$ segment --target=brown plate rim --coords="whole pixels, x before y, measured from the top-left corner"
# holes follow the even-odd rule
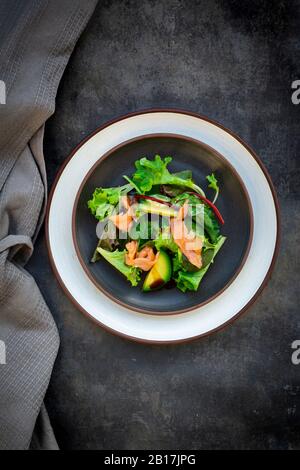
[[[274,270],[279,251],[281,238],[281,218],[279,202],[274,185],[268,171],[254,150],[235,133],[218,122],[199,113],[178,108],[148,108],[137,111],[128,113],[108,121],[97,128],[87,136],[78,144],[64,161],[60,167],[50,190],[47,204],[45,220],[45,230],[46,244],[51,267],[55,276],[66,295],[69,299],[81,312],[106,331],[122,338],[144,344],[158,345],[187,343],[213,334],[224,329],[236,320],[254,304],[268,283]],[[107,127],[128,118],[150,113],[169,113],[182,114],[200,119],[210,123],[223,130],[234,138],[244,146],[252,156],[258,164],[263,172],[268,182],[272,195],[276,212],[277,231],[276,236],[276,241],[272,260],[264,279],[256,292],[243,308],[229,320],[225,322],[221,325],[205,333],[177,340],[149,340],[136,337],[122,333],[109,327],[93,317],[89,312],[84,309],[70,293],[57,270],[53,256],[51,251],[49,235],[49,216],[52,198],[59,179],[66,166],[80,147],[96,134]]]
[[[241,271],[248,257],[253,240],[254,222],[253,209],[247,189],[241,177],[231,163],[219,152],[209,145],[196,138],[173,133],[152,133],[138,136],[127,140],[117,145],[102,155],[93,165],[84,177],[75,197],[72,213],[72,234],[73,242],[78,259],[81,265],[91,282],[105,295],[111,300],[119,305],[126,308],[143,314],[164,316],[172,315],[176,315],[193,311],[204,306],[214,300],[226,290],[227,290],[232,283]],[[148,139],[162,137],[176,138],[182,141],[196,143],[211,153],[224,163],[234,175],[240,183],[246,197],[250,219],[250,229],[249,238],[245,252],[241,261],[236,271],[224,287],[206,300],[193,306],[176,310],[164,311],[145,309],[133,306],[115,297],[102,286],[94,277],[91,273],[82,256],[79,246],[76,234],[76,215],[79,199],[82,192],[83,188],[90,176],[100,164],[111,156],[117,150],[131,143],[137,142],[141,140]]]

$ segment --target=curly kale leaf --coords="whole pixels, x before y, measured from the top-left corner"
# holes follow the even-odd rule
[[[132,184],[127,184],[122,186],[109,188],[96,188],[91,199],[88,202],[88,207],[93,215],[99,220],[102,220],[112,215],[121,197],[129,192],[132,188]]]

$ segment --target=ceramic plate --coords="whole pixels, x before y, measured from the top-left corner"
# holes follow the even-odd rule
[[[130,140],[112,149],[98,160],[84,179],[76,197],[73,213],[73,240],[78,257],[83,267],[90,278],[104,293],[121,305],[140,312],[155,314],[177,314],[197,308],[210,301],[222,292],[230,284],[241,269],[246,260],[251,244],[253,229],[253,218],[250,200],[242,180],[229,162],[212,148],[196,140],[182,136],[167,134],[151,134]],[[221,227],[222,233],[228,238],[219,255],[206,274],[197,292],[188,291],[184,293],[170,284],[158,291],[149,293],[142,292],[141,287],[130,288],[127,279],[103,259],[96,263],[90,261],[97,244],[96,228],[97,222],[88,209],[87,204],[96,187],[110,187],[124,184],[123,174],[130,175],[134,172],[134,162],[143,155],[152,158],[158,153],[162,156],[172,155],[173,160],[169,166],[171,171],[182,171],[187,168],[191,170],[195,181],[203,187],[207,188],[206,175],[213,172],[217,175],[221,190],[221,196],[218,201],[218,207],[228,223]]]
[[[120,335],[139,341],[156,343],[179,342],[196,338],[213,332],[231,321],[244,311],[254,300],[265,284],[273,268],[278,249],[279,216],[277,199],[270,179],[261,162],[250,148],[228,130],[204,117],[182,111],[160,110],[153,110],[123,117],[100,128],[77,147],[67,160],[56,179],[49,198],[46,226],[48,249],[53,268],[66,293],[82,312],[86,313],[105,328]],[[212,281],[207,280],[211,295],[206,298],[197,298],[197,304],[184,305],[177,299],[171,309],[177,313],[166,315],[153,315],[148,305],[144,305],[142,309],[147,311],[147,315],[134,310],[140,310],[140,299],[131,299],[130,295],[124,296],[119,289],[117,295],[120,302],[115,302],[116,292],[112,291],[110,297],[96,286],[100,280],[95,273],[88,272],[84,265],[87,258],[81,263],[75,249],[72,233],[72,215],[77,196],[84,187],[83,183],[88,183],[101,158],[128,141],[137,142],[145,142],[145,134],[152,143],[154,138],[163,138],[165,146],[168,138],[173,145],[172,152],[176,151],[174,144],[174,135],[207,149],[211,162],[206,167],[217,165],[219,155],[227,168],[232,168],[232,174],[241,184],[242,191],[245,196],[243,208],[248,207],[249,217],[244,219],[245,224],[244,241],[240,249],[234,269],[221,280],[216,278],[218,285],[214,291],[213,269],[210,274]],[[231,200],[233,219],[240,214],[238,203],[228,187],[227,197]],[[156,304],[154,312],[166,311],[165,306],[161,309]],[[128,162],[122,161],[119,165],[127,168]],[[223,210],[227,210],[224,195]],[[103,290],[110,290],[107,284]],[[190,308],[194,310],[182,312]],[[227,217],[230,219],[230,210]],[[84,251],[83,244],[80,249]]]

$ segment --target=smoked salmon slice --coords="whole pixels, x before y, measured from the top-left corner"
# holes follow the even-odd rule
[[[125,263],[130,266],[133,266],[133,263],[137,253],[138,243],[137,241],[131,241],[126,244],[127,253],[125,257]]]
[[[133,218],[134,213],[130,205],[129,199],[126,195],[121,198],[120,205],[121,207],[126,209],[126,212],[117,214],[118,215],[113,215],[109,218],[120,231],[127,232],[129,231]]]
[[[110,216],[110,219],[119,230],[127,233],[133,220],[133,217],[126,212],[127,213],[115,215]]]
[[[176,219],[171,220],[170,225],[172,234],[175,242],[181,251],[186,257],[189,261],[193,265],[200,269],[202,265],[202,261],[201,254],[203,244],[201,238],[197,237],[195,233],[191,231],[189,232],[183,220],[186,215],[188,211],[188,205],[186,202],[183,207],[181,207],[179,211]]]
[[[152,247],[146,246],[139,252],[137,252],[138,242],[136,241],[132,241],[126,244],[126,248],[128,252],[125,256],[125,263],[130,266],[134,266],[143,270],[144,271],[148,271],[152,268],[156,261],[158,257],[159,253],[155,254]]]

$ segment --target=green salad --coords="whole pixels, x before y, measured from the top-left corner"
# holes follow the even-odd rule
[[[167,168],[173,157],[162,158],[157,154],[153,159],[141,158],[135,162],[135,172],[130,176],[124,175],[127,184],[109,188],[97,187],[87,205],[91,213],[98,221],[97,234],[99,240],[91,261],[96,262],[103,259],[115,268],[135,287],[140,284],[144,292],[156,291],[164,286],[175,286],[183,292],[190,291],[197,291],[203,278],[226,239],[220,232],[220,226],[225,223],[215,204],[219,194],[219,187],[217,179],[213,173],[206,177],[208,185],[214,192],[214,200],[207,199],[203,189],[195,183],[190,170],[173,173]]]

